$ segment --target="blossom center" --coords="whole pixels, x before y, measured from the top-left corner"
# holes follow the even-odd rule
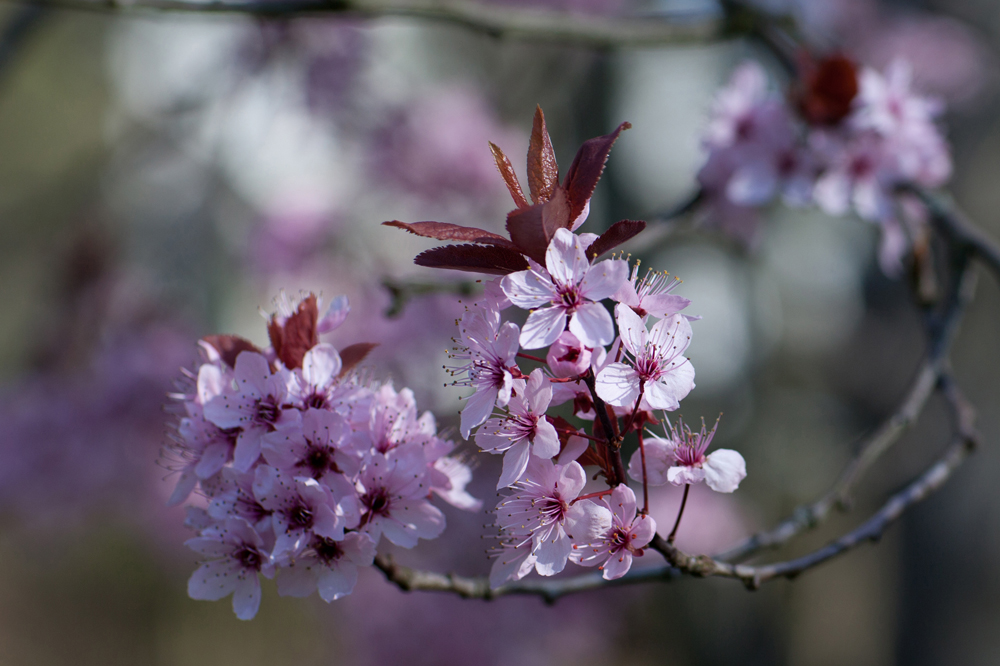
[[[240,563],[243,568],[252,570],[259,571],[262,565],[263,559],[261,555],[257,549],[250,546],[245,546],[234,554],[234,558]]]
[[[324,537],[316,537],[313,546],[319,559],[328,565],[337,560],[345,553],[337,542],[331,539]]]
[[[280,413],[280,409],[273,396],[266,396],[258,401],[255,408],[254,421],[258,424],[262,424],[271,427],[277,420]]]

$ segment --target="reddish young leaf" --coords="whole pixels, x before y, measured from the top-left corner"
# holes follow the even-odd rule
[[[545,254],[549,243],[559,228],[568,228],[570,224],[569,209],[565,193],[561,188],[557,188],[549,201],[521,210],[515,210],[508,214],[506,227],[519,251],[541,264],[545,264]]]
[[[448,223],[429,221],[409,223],[394,220],[381,223],[384,225],[399,228],[419,236],[441,240],[450,240],[492,245],[514,249],[514,244],[506,238],[497,234],[481,229],[456,225]]]
[[[801,58],[799,75],[801,83],[798,102],[801,112],[808,122],[813,124],[830,125],[838,123],[850,113],[853,102],[859,90],[857,68],[853,61],[839,54],[828,57],[816,62],[806,53]]]
[[[319,342],[317,329],[318,317],[317,300],[315,294],[309,294],[298,306],[293,314],[287,318],[283,325],[278,323],[276,317],[272,316],[267,326],[270,339],[276,354],[286,367],[290,369],[301,368],[304,355]]]
[[[342,368],[338,376],[339,379],[345,376],[366,358],[369,353],[379,344],[377,343],[357,343],[344,348],[339,353],[342,363]]]
[[[647,225],[646,221],[634,220],[620,220],[614,224],[597,239],[587,250],[587,257],[595,258],[607,252],[635,236],[645,229]]]
[[[527,174],[530,193],[535,204],[543,203],[549,200],[557,187],[559,178],[557,161],[541,108],[536,106],[527,159]]]
[[[241,352],[245,351],[249,351],[257,353],[263,353],[253,343],[241,337],[233,335],[208,335],[200,339],[210,345],[218,352],[224,363],[230,367],[235,367],[236,359]]]
[[[428,250],[420,254],[414,259],[414,263],[421,266],[490,274],[501,275],[528,269],[528,264],[522,255],[513,250],[494,246],[458,245],[449,245]]]
[[[622,131],[632,128],[630,123],[624,121],[615,131],[610,134],[588,140],[580,148],[566,176],[563,186],[567,192],[570,211],[570,220],[575,219],[581,214],[590,198],[601,176],[610,151],[614,143]]]
[[[499,171],[515,203],[518,208],[525,208],[529,206],[512,165],[510,161],[498,146],[489,141],[489,145]]]

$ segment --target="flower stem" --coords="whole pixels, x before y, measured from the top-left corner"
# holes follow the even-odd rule
[[[602,497],[606,495],[610,494],[614,491],[611,489],[607,489],[605,490],[599,491],[580,496],[574,499],[570,504],[574,504],[578,501],[586,499],[597,498]]]
[[[643,497],[643,514],[648,514],[648,490],[646,466],[646,458],[644,449],[643,434],[641,424],[640,427],[637,431],[642,471]]]
[[[538,362],[543,364],[547,363],[545,359],[532,355],[523,353],[519,351],[515,356],[522,358]]]
[[[597,394],[594,374],[591,368],[583,378],[590,392],[597,417],[600,421],[606,438],[606,449],[610,462],[611,470],[609,470],[615,478],[609,480],[609,484],[613,486],[627,482],[620,452],[620,439],[617,434],[617,418],[613,426],[606,403]]]
[[[677,532],[684,512],[690,488],[690,484],[685,484],[685,487],[678,515],[675,523],[667,539],[668,544],[673,544]]]

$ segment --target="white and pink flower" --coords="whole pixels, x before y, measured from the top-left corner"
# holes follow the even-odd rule
[[[619,289],[628,276],[627,262],[620,260],[605,260],[592,265],[586,255],[586,246],[579,236],[566,229],[558,229],[546,251],[546,268],[533,264],[529,270],[508,274],[501,282],[503,290],[512,303],[531,312],[521,331],[519,344],[527,350],[550,346],[567,327],[585,346],[594,347],[610,343],[614,337],[614,326],[608,311],[598,301],[609,297]]]

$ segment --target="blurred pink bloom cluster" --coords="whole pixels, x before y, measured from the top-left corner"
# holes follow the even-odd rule
[[[948,145],[935,122],[943,109],[942,103],[913,91],[911,67],[897,59],[883,73],[870,68],[859,69],[840,55],[818,62],[804,59],[795,109],[780,94],[769,89],[766,71],[756,62],[746,62],[735,71],[728,85],[717,94],[703,142],[709,157],[697,177],[706,197],[710,220],[747,242],[754,241],[757,210],[778,198],[792,206],[815,205],[832,216],[852,213],[880,225],[883,235],[882,266],[889,273],[897,273],[909,245],[897,205],[896,189],[903,184],[937,188],[951,176],[952,164]]]
[[[481,504],[464,490],[472,471],[451,454],[455,444],[438,436],[434,415],[419,413],[411,391],[364,380],[354,370],[372,348],[365,342],[338,350],[318,337],[340,326],[350,312],[346,297],[336,298],[321,318],[319,299],[309,294],[294,307],[285,300],[267,323],[271,346],[264,350],[237,336],[209,336],[200,343],[205,362],[189,377],[189,389],[175,396],[183,407],[170,452],[180,477],[170,503],[183,503],[196,488],[206,501],[188,510],[188,525],[199,533],[186,544],[207,559],[188,581],[191,598],[216,600],[232,594],[236,616],[250,620],[257,612],[261,597],[260,576],[277,576],[279,595],[306,596],[315,591],[328,602],[352,593],[360,566],[371,566],[380,538],[409,549],[422,539],[435,539],[445,528],[445,516],[430,501],[434,495],[459,508],[477,511]]]

